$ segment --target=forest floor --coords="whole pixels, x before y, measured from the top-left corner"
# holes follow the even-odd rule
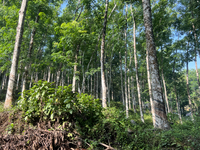
[[[189,117],[183,117],[183,123],[182,125],[175,114],[168,114],[168,118],[173,124],[171,129],[167,131],[157,130],[153,130],[151,115],[148,110],[144,114],[145,124],[140,121],[139,109],[135,114],[131,109],[129,112],[129,119],[126,119],[123,106],[119,103],[113,103],[111,107],[106,110],[103,110],[101,115],[95,124],[93,120],[89,120],[82,122],[83,126],[72,120],[66,120],[63,122],[58,118],[53,121],[49,119],[42,121],[39,119],[33,120],[30,122],[25,121],[24,116],[24,112],[18,110],[14,107],[9,110],[4,110],[3,106],[3,102],[0,102],[0,150],[44,150],[42,149],[56,150],[60,149],[65,150],[83,150],[87,149],[94,150],[143,150],[173,150],[177,149],[182,150],[200,150],[200,129],[200,118],[197,114],[193,123]],[[86,114],[82,113],[80,117],[78,114],[79,119],[84,118],[84,114],[87,118]],[[88,125],[93,121],[93,125],[89,127]],[[90,113],[88,117],[92,117]],[[74,117],[76,119],[76,112]],[[80,119],[75,121],[81,121]]]
[[[37,150],[43,150],[47,149],[52,150],[56,149],[71,150],[75,149],[79,147],[83,150],[82,146],[79,142],[79,134],[75,132],[72,128],[67,131],[58,126],[60,124],[56,124],[52,125],[50,121],[38,122],[34,125],[30,125],[25,122],[22,122],[22,115],[21,113],[15,114],[10,115],[10,112],[5,111],[0,113],[0,150],[19,150],[23,149],[30,150],[34,149]],[[74,138],[73,140],[69,138],[68,137],[72,135],[72,133]]]
[[[33,125],[31,124],[27,124],[22,118],[22,114],[19,112],[14,114],[9,111],[0,112],[0,150],[22,150],[20,149],[27,150],[40,150],[47,149],[52,150],[56,149],[71,150],[81,150],[92,149],[90,144],[86,143],[82,144],[82,139],[79,133],[73,128],[68,128],[67,126],[68,130],[62,130],[68,125],[63,124],[61,128],[60,123],[54,124],[50,121],[38,122]],[[139,141],[140,140],[148,140],[144,136],[149,136],[150,132],[154,134],[152,137],[154,137],[151,142],[154,144],[154,147],[148,149],[152,149],[159,150],[157,149],[169,150],[173,150],[177,149],[184,150],[196,150],[200,149],[195,146],[193,148],[192,143],[194,144],[199,143],[199,135],[198,138],[193,135],[188,136],[189,133],[183,133],[177,132],[177,127],[166,132],[158,131],[147,131],[150,129],[144,128],[143,132],[139,131],[132,131],[138,133],[134,135],[136,139],[138,135],[138,144],[140,142],[147,143],[151,141]],[[101,143],[101,145],[94,149],[98,150],[102,149],[107,150],[114,150],[114,148],[108,145]],[[126,148],[129,149],[144,149],[140,147],[133,146],[132,148]],[[183,132],[189,126],[183,126]],[[160,147],[155,143],[159,141],[160,143]],[[115,148],[121,150],[127,150],[125,149]],[[144,139],[140,139],[142,135]],[[133,138],[129,135],[128,133],[129,138]],[[180,138],[182,134],[183,139]],[[74,138],[68,138],[72,136]]]

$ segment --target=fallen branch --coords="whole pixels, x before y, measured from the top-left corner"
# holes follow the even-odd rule
[[[110,146],[103,143],[98,143],[101,145],[107,148],[106,150],[116,150],[114,148]]]

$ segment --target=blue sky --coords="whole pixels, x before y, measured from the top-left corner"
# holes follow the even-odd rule
[[[193,61],[194,62],[190,62],[189,65],[189,69],[195,69],[195,62]],[[200,59],[198,55],[197,62],[198,70],[200,67]]]

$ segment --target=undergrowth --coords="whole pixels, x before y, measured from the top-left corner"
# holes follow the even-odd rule
[[[144,116],[145,123],[141,123],[139,112],[135,113],[131,110],[129,110],[129,118],[126,118],[126,116],[123,105],[119,102],[112,102],[110,107],[104,110],[101,106],[100,99],[94,99],[93,96],[86,94],[71,93],[71,86],[67,86],[55,88],[55,84],[44,81],[40,81],[31,88],[31,89],[24,92],[22,97],[20,97],[15,109],[14,113],[21,112],[22,115],[21,120],[28,124],[31,123],[33,127],[37,125],[38,122],[50,122],[51,125],[56,124],[62,125],[65,123],[76,131],[85,144],[90,149],[96,149],[100,150],[105,148],[99,143],[104,143],[120,150],[132,150],[141,149],[148,150],[155,149],[153,150],[168,149],[193,149],[198,150],[200,146],[199,142],[200,140],[200,119],[197,115],[193,123],[190,118],[183,117],[183,125],[178,120],[178,116],[173,114],[168,114],[168,117],[173,125],[171,125],[171,129],[167,131],[163,130],[155,130],[153,126],[151,113],[147,110]],[[0,103],[0,112],[4,112],[3,103]],[[69,130],[69,128],[63,126],[62,130]],[[11,122],[10,128],[14,126],[15,122]],[[71,139],[76,136],[70,135]]]

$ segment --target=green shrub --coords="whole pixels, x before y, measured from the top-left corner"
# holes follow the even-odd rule
[[[19,98],[17,108],[23,111],[25,120],[29,121],[30,122],[35,122],[41,120],[48,120],[55,121],[56,119],[60,121],[72,121],[76,122],[77,121],[79,125],[84,126],[91,126],[93,125],[95,120],[99,120],[97,119],[102,115],[101,112],[101,107],[100,103],[98,99],[95,99],[91,96],[86,94],[82,94],[72,93],[71,90],[72,92],[71,86],[63,86],[65,87],[60,86],[56,89],[54,83],[50,83],[46,81],[38,81],[31,89],[24,92],[23,94],[24,96]]]

